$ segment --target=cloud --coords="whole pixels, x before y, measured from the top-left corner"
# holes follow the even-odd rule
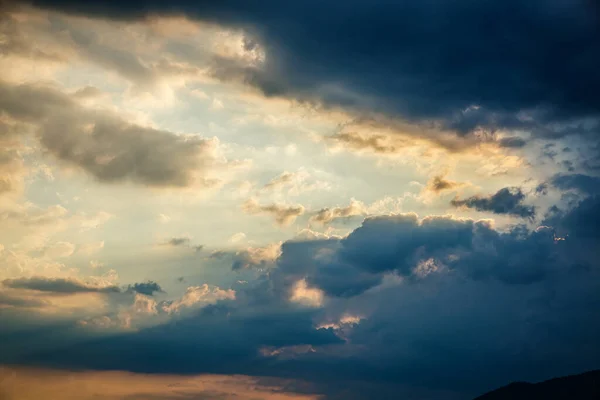
[[[45,256],[51,258],[62,258],[71,256],[75,250],[75,245],[71,243],[67,242],[59,242],[47,247],[43,251]]]
[[[19,193],[23,189],[24,179],[28,172],[28,170],[24,164],[21,153],[24,149],[24,145],[17,140],[14,125],[0,117],[0,196]]]
[[[363,215],[367,214],[367,208],[364,203],[361,202],[354,199],[352,199],[349,205],[345,207],[323,208],[310,218],[310,223],[319,223],[325,225],[339,219]]]
[[[369,150],[375,153],[384,154],[392,154],[399,151],[399,147],[393,144],[389,137],[381,135],[362,135],[355,132],[340,132],[326,138],[329,141],[335,144],[358,151],[365,150]],[[404,146],[400,146],[401,149]]]
[[[158,316],[178,310],[179,319],[125,333],[89,339],[82,342],[47,340],[50,350],[30,352],[25,359],[0,353],[0,361],[21,364],[49,365],[87,369],[115,369],[151,372],[187,373],[206,372],[298,377],[320,384],[332,398],[345,398],[334,383],[343,380],[404,384],[440,391],[457,391],[456,398],[467,398],[513,379],[537,380],[571,371],[596,368],[600,351],[596,343],[600,330],[596,315],[600,305],[597,255],[599,200],[591,197],[550,221],[553,225],[530,230],[522,226],[499,232],[487,221],[430,216],[420,219],[414,214],[387,215],[368,218],[345,238],[296,239],[283,244],[275,266],[256,280],[240,286],[234,292],[205,285],[190,288],[181,299],[160,304],[140,300],[139,310],[156,310]],[[568,234],[558,241],[555,229],[565,230]],[[424,399],[447,398],[438,393]],[[36,337],[33,333],[20,339],[30,341]],[[195,312],[181,313],[188,308]]]
[[[289,205],[279,204],[261,205],[254,199],[248,199],[242,206],[243,211],[249,214],[272,214],[278,225],[286,226],[291,224],[295,221],[297,217],[303,215],[306,209],[301,205]]]
[[[553,261],[556,254],[554,231],[545,226],[531,233],[520,226],[504,233],[494,230],[488,222],[448,217],[427,217],[421,220],[414,214],[401,214],[390,216],[368,217],[362,225],[344,238],[314,239],[285,242],[273,274],[275,278],[280,275],[284,281],[305,279],[308,285],[321,289],[327,296],[345,298],[357,296],[383,283],[387,275],[391,274],[412,281],[418,281],[432,273],[451,271],[475,280],[494,279],[507,284],[531,284],[541,281],[558,268],[561,261]]]
[[[554,187],[564,191],[569,190],[576,190],[587,195],[600,194],[600,178],[593,176],[578,174],[556,174],[548,181]]]
[[[298,174],[288,172],[286,171],[281,174],[273,179],[263,186],[263,190],[275,190],[289,184],[293,182],[297,175]]]
[[[244,241],[247,239],[245,234],[242,232],[238,232],[230,237],[229,242],[232,243],[236,243]]]
[[[1,282],[4,287],[16,289],[23,289],[60,294],[93,293],[117,293],[121,290],[115,286],[99,286],[88,284],[82,281],[73,278],[69,279],[59,278],[34,277],[30,278],[23,278],[7,279]]]
[[[527,141],[522,138],[512,136],[514,137],[507,137],[501,138],[498,142],[500,146],[500,147],[507,148],[521,148],[527,145]]]
[[[48,302],[41,299],[12,294],[5,291],[0,291],[0,309],[11,308],[13,307],[22,309],[31,308],[40,308],[46,306],[48,306]]]
[[[102,279],[94,283],[90,283],[74,278],[54,278],[38,276],[38,277],[19,278],[7,279],[2,282],[3,288],[31,290],[39,292],[44,292],[53,294],[72,295],[83,293],[103,293],[107,294],[120,293],[137,293],[152,297],[155,293],[163,292],[161,287],[157,282],[150,281],[128,285],[126,289],[122,291],[119,287],[109,284]]]
[[[525,127],[544,134],[561,134],[566,130],[563,125],[578,118],[598,117],[598,101],[587,93],[598,92],[598,82],[593,78],[600,62],[595,14],[589,2],[577,2],[538,0],[527,6],[517,0],[488,2],[484,5],[474,6],[466,1],[448,3],[441,1],[426,2],[410,1],[401,3],[377,2],[372,10],[362,3],[344,4],[336,0],[310,4],[304,8],[297,4],[269,2],[249,6],[237,1],[216,4],[177,2],[167,8],[152,2],[139,1],[129,7],[111,0],[100,7],[85,5],[69,0],[36,0],[34,5],[75,13],[119,19],[142,19],[149,15],[176,13],[232,27],[247,27],[245,52],[250,55],[263,48],[267,57],[255,57],[256,62],[250,63],[244,58],[225,57],[215,61],[212,74],[223,79],[238,79],[260,90],[267,96],[285,96],[304,101],[315,101],[330,106],[340,106],[366,113],[376,111],[414,121],[435,121],[462,134],[480,129],[517,128]],[[510,38],[502,34],[506,26],[513,26],[513,33]],[[524,81],[529,82],[531,89],[524,93],[519,85]],[[326,21],[318,16],[324,11],[333,16]],[[359,64],[349,62],[357,57],[365,60]],[[480,24],[485,24],[485,34],[481,33]],[[574,46],[564,47],[565,40]],[[568,75],[575,79],[561,79]],[[561,35],[547,34],[559,31]],[[362,29],[374,26],[379,29]]]
[[[92,242],[83,244],[79,246],[78,245],[77,251],[78,253],[86,255],[91,255],[96,253],[100,251],[104,248],[105,242],[103,241],[100,241],[96,242]]]
[[[281,253],[281,243],[273,243],[263,247],[249,247],[246,249],[238,251],[233,255],[232,270],[240,270],[250,268],[263,268],[272,267],[274,263]]]
[[[498,214],[506,214],[524,218],[535,218],[535,207],[522,204],[525,198],[525,195],[520,188],[504,188],[489,197],[474,196],[462,200],[457,198],[450,202],[455,207],[462,207],[473,208],[479,211],[486,211]]]
[[[454,189],[465,185],[462,183],[446,179],[441,175],[437,175],[432,178],[427,184],[427,189],[432,192],[437,193],[448,190]]]
[[[190,238],[186,237],[174,237],[169,239],[163,244],[165,245],[174,247],[185,246],[189,246],[190,242]]]
[[[260,247],[249,247],[238,250],[215,250],[207,257],[210,259],[224,260],[231,261],[231,269],[238,272],[243,270],[250,269],[264,270],[276,267],[275,263],[281,252],[281,242],[273,243]]]
[[[143,283],[137,283],[128,286],[128,290],[148,296],[152,296],[156,293],[162,293],[163,290],[159,284],[152,281],[148,281]]]
[[[135,374],[124,372],[63,371],[50,369],[3,367],[0,371],[0,379],[3,383],[3,394],[9,399],[45,397],[51,399],[75,397],[81,400],[89,400],[101,397],[106,400],[140,399],[157,400],[166,400],[175,398],[188,399],[209,399],[216,400],[234,398],[242,400],[262,399],[267,400],[317,400],[317,395],[303,394],[301,390],[294,390],[295,380],[272,379],[267,382],[255,377],[218,375],[206,376],[180,376],[149,374]]]
[[[217,164],[217,139],[205,139],[195,135],[181,135],[128,122],[120,116],[108,111],[90,110],[78,104],[75,99],[52,87],[32,84],[11,85],[0,81],[0,109],[15,120],[33,125],[36,136],[46,151],[67,166],[79,168],[103,183],[131,182],[152,187],[171,187],[180,188],[193,186],[210,187],[216,185],[216,180],[207,177],[207,171]]]
[[[301,280],[294,284],[291,295],[290,301],[311,307],[320,307],[323,305],[324,297],[323,291],[317,288],[308,287],[306,280]]]
[[[550,210],[543,222],[545,224],[555,226],[559,229],[560,236],[568,236],[575,240],[579,240],[583,245],[590,244],[590,240],[594,240],[600,237],[597,227],[600,222],[600,197],[596,195],[586,198],[576,203],[576,206],[571,209],[565,210],[554,208]]]

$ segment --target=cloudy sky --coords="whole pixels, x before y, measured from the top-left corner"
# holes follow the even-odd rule
[[[595,0],[441,0],[171,1],[143,0],[125,1],[31,0],[0,3],[0,397],[16,400],[50,396],[54,399],[364,399],[465,400],[514,380],[538,380],[600,368],[600,6]]]

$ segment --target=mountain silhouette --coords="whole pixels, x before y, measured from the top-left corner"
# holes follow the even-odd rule
[[[538,383],[515,382],[490,392],[478,397],[474,400],[579,400],[600,400],[600,370],[596,370],[580,374],[556,378]]]

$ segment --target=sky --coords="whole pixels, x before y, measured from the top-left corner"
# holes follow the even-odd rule
[[[535,381],[600,368],[600,5],[595,0],[457,0],[155,1],[0,0],[0,399],[50,399],[347,399],[466,400],[513,381]]]

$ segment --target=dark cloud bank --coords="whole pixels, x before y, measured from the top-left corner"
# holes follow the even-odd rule
[[[525,129],[538,136],[553,137],[574,133],[594,133],[598,130],[600,78],[600,18],[593,2],[586,0],[497,0],[481,2],[473,1],[411,0],[399,2],[369,1],[312,0],[300,2],[226,0],[222,1],[172,1],[137,0],[126,2],[111,0],[88,2],[69,0],[31,0],[36,6],[92,16],[119,19],[137,19],[156,14],[184,14],[190,17],[244,29],[248,35],[245,45],[248,52],[260,45],[268,56],[261,67],[242,65],[228,59],[215,60],[213,75],[226,80],[237,80],[258,88],[267,96],[283,96],[310,101],[317,101],[327,106],[343,106],[367,116],[373,111],[429,125],[433,123],[464,135],[479,130],[493,131],[498,128]],[[505,138],[499,145],[517,149],[525,144],[521,138]]]
[[[506,214],[523,218],[529,218],[531,219],[535,217],[535,207],[523,204],[526,197],[521,188],[511,187],[513,188],[503,188],[494,194],[487,197],[479,196],[475,196],[464,199],[457,199],[452,200],[451,204],[456,207],[463,207],[472,208],[479,211],[485,211],[497,214]]]
[[[600,197],[587,197],[572,209],[558,210],[547,216],[541,227],[531,231],[520,225],[501,233],[485,222],[431,216],[420,220],[413,214],[371,217],[347,237],[288,241],[282,245],[281,254],[259,280],[237,287],[237,299],[224,301],[161,325],[134,332],[97,337],[76,326],[43,324],[32,326],[15,322],[10,330],[0,330],[1,346],[26,345],[44,340],[49,350],[28,352],[15,358],[0,352],[0,362],[24,365],[179,373],[235,373],[308,379],[330,398],[387,398],[396,398],[418,387],[428,390],[411,399],[462,399],[515,380],[539,380],[600,367],[600,322],[596,316],[600,305]],[[305,279],[308,288],[323,290],[326,299],[322,307],[311,308],[288,301],[299,279]],[[340,321],[343,315],[359,316],[362,321],[351,328]],[[11,286],[43,289],[46,284],[31,280]],[[150,282],[132,287],[142,293],[159,289]],[[343,390],[346,381],[355,381],[352,395]],[[310,346],[314,351],[296,351],[300,346]]]
[[[76,279],[66,278],[29,277],[31,278],[23,278],[7,279],[1,282],[2,286],[13,289],[22,289],[61,295],[65,295],[83,293],[108,293],[134,292],[150,296],[163,291],[159,284],[153,281],[135,283],[122,289],[114,285],[110,285],[100,286],[84,282]]]

